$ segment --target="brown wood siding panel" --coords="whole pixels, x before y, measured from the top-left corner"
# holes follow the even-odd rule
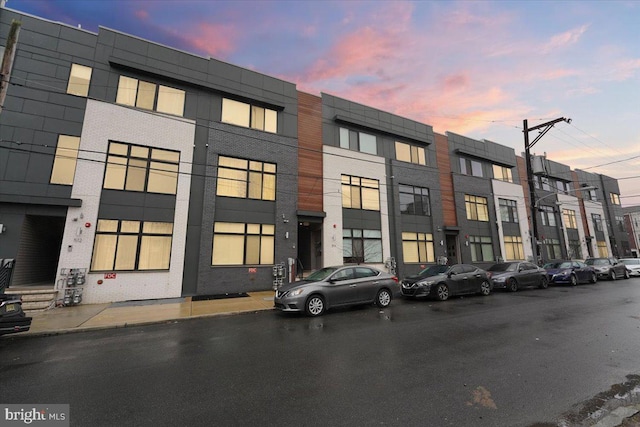
[[[516,156],[517,165],[519,176],[520,182],[523,189],[525,204],[527,211],[527,217],[529,221],[528,227],[530,231],[532,228],[531,217],[530,219],[531,211],[530,196],[527,178],[527,174],[526,163],[525,158],[520,156]]]
[[[298,92],[298,142],[299,146],[298,155],[298,209],[308,211],[323,212],[323,188],[322,139],[322,98],[302,92]]]
[[[457,219],[455,205],[455,201],[450,157],[448,140],[447,136],[434,133],[435,137],[437,164],[440,178],[441,197],[443,216],[443,221],[445,226],[457,226]]]

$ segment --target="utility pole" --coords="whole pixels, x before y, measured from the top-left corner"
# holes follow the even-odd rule
[[[0,114],[2,110],[8,89],[11,72],[15,56],[16,48],[21,22],[13,20],[9,32],[7,39],[4,53],[0,61]],[[4,3],[0,6],[4,6]]]
[[[530,150],[557,122],[564,121],[570,124],[571,120],[563,117],[529,128],[527,119],[523,119],[523,126],[524,138],[527,175],[527,182],[529,187],[531,224],[533,233],[531,240],[534,258],[534,263],[538,263],[540,256],[538,241],[539,242],[537,222],[537,204],[533,179],[533,174]],[[529,131],[542,129],[536,138],[531,142],[529,142]]]

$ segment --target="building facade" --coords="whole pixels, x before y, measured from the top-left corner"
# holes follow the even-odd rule
[[[434,134],[432,126],[328,94],[313,95],[297,91],[295,84],[210,58],[197,56],[105,28],[94,33],[0,7],[0,43],[7,72],[0,94],[0,260],[15,260],[11,287],[46,285],[62,291],[69,270],[86,272],[84,302],[91,303],[190,296],[205,297],[271,289],[275,271],[283,281],[324,266],[347,263],[367,263],[406,276],[437,262],[464,262],[486,267],[497,261],[533,259],[533,245],[540,245],[542,259],[630,254],[629,237],[619,223],[622,219],[617,181],[534,156],[535,200],[530,200],[524,159],[506,146],[453,133]],[[532,202],[537,216],[539,242],[533,238],[530,215]],[[586,186],[598,187],[598,191],[580,192]]]

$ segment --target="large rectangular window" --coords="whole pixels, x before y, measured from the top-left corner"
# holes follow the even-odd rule
[[[481,221],[485,222],[489,221],[488,212],[488,205],[487,198],[478,196],[465,195],[465,204],[467,216],[467,219],[477,221]]]
[[[548,226],[556,226],[556,220],[554,211],[553,207],[549,206],[541,206],[540,205],[539,210],[541,214],[542,222],[543,225]]]
[[[570,259],[582,259],[582,248],[581,244],[579,240],[569,240],[568,243],[569,249],[568,247],[569,252],[568,254]]]
[[[212,265],[253,265],[274,264],[275,239],[275,225],[271,224],[254,224],[219,222],[215,222],[214,227],[212,261]]]
[[[560,241],[557,239],[544,239],[543,242],[543,247],[546,248],[547,254],[547,259],[562,259],[563,257],[561,249]]]
[[[402,214],[430,216],[431,215],[429,194],[429,190],[426,188],[404,185],[400,184],[399,189],[400,209]]]
[[[425,148],[396,141],[395,143],[396,159],[400,161],[423,165],[426,165]]]
[[[70,94],[84,97],[88,96],[89,88],[92,72],[92,67],[83,66],[78,64],[72,64],[67,88],[67,93]]]
[[[461,173],[467,175],[479,177],[483,177],[482,164],[478,161],[466,158],[460,158],[460,163]]]
[[[435,257],[433,237],[432,233],[402,232],[402,238],[404,262],[407,263],[416,263],[435,262]]]
[[[220,155],[218,169],[216,195],[229,197],[244,198],[263,200],[275,200],[276,196],[276,164],[221,156]]]
[[[376,155],[377,153],[377,141],[376,136],[362,132],[355,131],[344,128],[340,128],[339,132],[340,146],[342,148],[353,150]]]
[[[491,237],[481,236],[469,236],[469,244],[471,251],[471,257],[473,262],[490,261],[494,261],[494,255],[493,250],[492,241]]]
[[[497,165],[493,164],[493,171],[494,179],[495,179],[507,182],[513,182],[513,180],[511,168]]]
[[[506,222],[515,223],[519,222],[518,214],[517,205],[516,201],[499,198],[499,205],[501,217],[502,222]]]
[[[123,220],[98,219],[91,266],[91,271],[125,271],[148,270],[169,270],[173,228],[173,223]]]
[[[108,149],[108,154],[103,188],[110,189],[168,194],[176,194],[177,188],[179,165],[179,152],[121,143],[111,142]]]
[[[592,214],[592,220],[595,232],[596,231],[603,231],[602,220],[602,219],[601,215],[597,214]]]
[[[509,261],[514,260],[524,260],[524,251],[523,244],[521,236],[504,236],[505,252],[505,260]]]
[[[563,209],[563,216],[564,224],[567,229],[577,229],[577,225],[576,214],[575,210]]]
[[[369,210],[380,211],[379,184],[378,180],[342,175],[342,208]]]
[[[597,246],[599,257],[608,257],[609,255],[608,248],[606,242],[607,241],[597,241]]]
[[[222,122],[269,132],[273,133],[277,133],[277,111],[246,103],[225,98],[222,99],[222,113],[221,120]]]
[[[621,203],[619,194],[614,193],[610,193],[610,200],[612,204],[616,205],[620,205]]]
[[[185,91],[136,79],[124,76],[120,76],[118,90],[116,98],[116,103],[169,114],[183,116],[184,113]]]
[[[382,262],[382,245],[381,230],[343,229],[343,263],[378,263]]]
[[[55,155],[50,181],[52,184],[73,185],[74,178],[80,142],[80,138],[66,135],[59,135]]]

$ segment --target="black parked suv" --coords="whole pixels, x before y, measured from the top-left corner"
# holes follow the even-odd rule
[[[622,278],[629,279],[629,272],[624,264],[620,262],[615,258],[607,257],[601,258],[590,258],[585,260],[585,264],[592,266],[595,270],[598,278],[604,278],[612,280],[616,280],[618,278]]]

